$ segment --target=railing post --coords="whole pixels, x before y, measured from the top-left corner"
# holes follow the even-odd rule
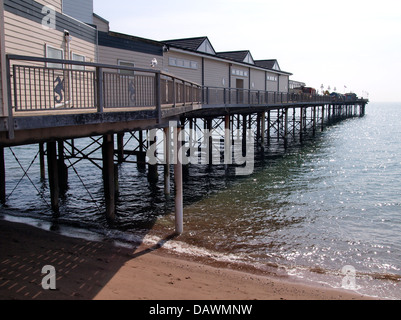
[[[177,102],[176,95],[176,82],[174,77],[173,80],[173,106],[175,109],[176,105],[176,100]]]
[[[6,64],[7,82],[7,93],[8,113],[8,139],[12,140],[13,138],[14,140],[14,124],[13,113],[12,100],[11,73],[11,65],[10,60],[7,56],[6,60]],[[13,89],[16,90],[16,88]]]
[[[185,107],[186,103],[187,96],[186,91],[186,86],[185,81],[182,81],[183,85],[183,104]]]
[[[97,112],[102,113],[103,113],[104,109],[104,93],[103,86],[104,82],[103,75],[103,68],[99,67],[97,67],[96,70],[96,82],[97,102]]]
[[[162,114],[161,113],[161,75],[158,71],[155,75],[155,97],[156,111],[159,124],[160,123]]]

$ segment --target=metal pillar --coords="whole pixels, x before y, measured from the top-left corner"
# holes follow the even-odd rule
[[[6,179],[5,164],[4,151],[4,147],[0,147],[0,200],[1,204],[5,204],[6,202]]]
[[[59,186],[59,175],[57,155],[57,146],[55,141],[47,142],[47,154],[48,170],[49,182],[51,201],[51,207],[54,212],[57,213],[59,212],[59,197],[60,193]]]
[[[164,189],[165,195],[170,195],[171,193],[170,172],[170,161],[171,145],[171,141],[170,128],[168,127],[164,129],[164,152],[165,156],[164,175]]]
[[[324,131],[324,127],[325,113],[325,105],[322,105],[322,111],[321,126],[321,131]]]
[[[59,183],[60,189],[63,193],[67,188],[68,182],[68,169],[64,161],[64,141],[62,140],[58,140],[58,169]]]
[[[148,181],[151,183],[156,183],[158,180],[158,168],[157,164],[150,164],[149,162],[148,167]],[[150,150],[152,150],[153,146],[154,144],[155,146],[157,137],[155,135],[153,138],[148,140]],[[147,134],[148,138],[150,137],[149,133]],[[156,158],[156,151],[154,155]]]
[[[265,139],[266,125],[266,114],[264,111],[261,115],[261,145],[264,150]]]
[[[183,176],[182,159],[182,155],[179,153],[183,151],[179,143],[179,137],[181,133],[181,128],[179,125],[174,131],[174,135],[175,159],[174,173],[175,183],[175,232],[178,236],[183,233]]]
[[[103,136],[103,143],[102,147],[103,159],[103,175],[104,191],[106,211],[106,217],[109,221],[113,221],[115,218],[115,177],[114,154],[114,135],[110,134]]]
[[[300,139],[302,142],[303,138],[304,122],[304,109],[302,106],[300,109]]]
[[[117,135],[117,147],[118,163],[120,164],[124,162],[124,133],[120,133],[118,134]]]
[[[45,158],[44,143],[39,143],[39,151],[40,169],[40,177],[41,181],[44,181],[46,177],[45,176]]]
[[[288,108],[285,108],[284,111],[284,145],[286,149],[288,145],[288,123],[289,119],[288,115],[289,111]]]
[[[230,115],[225,115],[225,129],[224,148],[224,158],[225,170],[229,169],[228,168],[228,165],[232,164],[232,143],[230,131]]]

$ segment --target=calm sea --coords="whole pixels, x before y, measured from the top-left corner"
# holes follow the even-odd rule
[[[185,177],[185,234],[165,244],[166,248],[177,252],[246,266],[250,265],[261,270],[311,281],[318,281],[340,289],[344,284],[343,280],[351,275],[343,273],[344,266],[353,270],[350,289],[373,296],[401,299],[401,103],[369,103],[365,117],[349,119],[328,127],[314,138],[308,139],[302,144],[295,140],[287,150],[280,144],[273,144],[265,150],[264,156],[258,155],[253,176],[237,178],[232,174],[226,175],[223,167],[190,166]],[[40,182],[36,145],[6,149],[7,191],[9,196],[6,207],[1,209],[0,215],[12,220],[23,220],[43,227],[77,234],[77,228],[83,229],[127,243],[147,242],[156,243],[172,231],[174,224],[174,201],[164,196],[162,172],[158,183],[150,184],[147,180],[146,172],[137,169],[136,165],[127,163],[120,166],[119,176],[120,184],[117,222],[109,227],[102,213],[103,208],[101,171],[88,162],[77,163],[69,172],[69,188],[62,200],[60,216],[54,217],[49,209],[49,192],[47,182]],[[16,158],[28,173],[25,178]]]

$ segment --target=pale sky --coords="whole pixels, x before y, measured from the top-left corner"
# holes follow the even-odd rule
[[[282,70],[294,74],[291,79],[305,82],[319,90],[322,84],[343,93],[345,89],[366,97],[367,91],[371,101],[401,101],[401,0],[395,0],[338,0],[334,1],[316,0],[203,0],[199,1],[183,0],[153,0],[143,1],[121,0],[94,0],[95,12],[110,22],[110,30],[155,40],[161,40],[205,36],[209,38],[216,51],[250,50],[255,60],[268,59],[277,59]]]

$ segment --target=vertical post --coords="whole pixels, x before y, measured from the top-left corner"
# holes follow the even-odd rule
[[[289,113],[288,108],[285,108],[284,111],[284,145],[286,149],[288,145],[288,114]]]
[[[6,179],[5,164],[4,151],[4,147],[0,147],[0,201],[3,206],[6,202]]]
[[[60,190],[64,191],[67,189],[68,171],[64,161],[64,141],[62,140],[58,140],[58,170],[59,182]]]
[[[264,148],[265,140],[266,124],[266,114],[264,111],[261,115],[261,144],[262,148]]]
[[[300,109],[300,138],[301,142],[303,138],[303,123],[304,119],[303,108],[302,106]]]
[[[208,137],[208,165],[211,166],[213,165],[213,138],[212,134],[213,130],[212,125],[212,118],[209,118],[204,121],[206,121]]]
[[[164,152],[165,156],[164,175],[164,189],[165,195],[170,195],[171,193],[170,178],[170,166],[171,140],[170,129],[171,128],[168,127],[164,128]]]
[[[155,100],[156,106],[157,120],[159,124],[161,121],[162,112],[161,109],[161,76],[160,72],[157,72],[155,75]],[[184,93],[185,91],[185,83],[184,85]]]
[[[224,142],[225,140],[224,156],[224,160],[225,170],[229,169],[228,168],[228,165],[232,164],[232,143],[230,131],[230,115],[228,114],[226,115],[225,116],[225,137]]]
[[[174,137],[175,159],[174,173],[175,183],[175,231],[177,235],[183,234],[183,177],[182,158],[181,151],[182,153],[181,143],[179,142],[179,138],[181,134],[181,128],[179,124],[176,129],[174,127]]]
[[[243,117],[243,123],[242,128],[243,126],[242,137],[242,154],[244,158],[246,155],[246,148],[247,126],[247,115],[244,114]]]
[[[4,27],[4,19],[3,0],[0,0],[0,115],[7,116],[9,111],[9,107],[8,105],[9,101],[7,93],[7,85],[9,82],[7,78],[8,70],[5,68],[9,68],[9,63],[6,62],[5,51]],[[12,88],[10,86],[9,90]]]
[[[324,127],[325,111],[325,105],[322,105],[322,114],[321,127],[321,131],[324,131]]]
[[[280,137],[280,111],[282,110],[278,109],[277,110],[277,141],[279,141]]]
[[[312,111],[313,113],[313,133],[315,136],[317,124],[316,121],[317,120],[316,113],[316,106],[314,106]]]
[[[156,183],[158,180],[158,168],[157,164],[152,164],[148,163],[148,181],[151,183]],[[154,147],[154,146],[156,143],[156,139],[157,139],[156,135],[150,134],[148,133],[149,149],[147,150],[151,150],[155,149],[154,156],[155,158],[156,156],[156,150]]]
[[[46,177],[45,176],[45,156],[44,147],[44,143],[39,143],[39,149],[40,167],[40,178],[43,182],[44,181]]]
[[[267,142],[269,146],[270,144],[270,135],[271,121],[271,117],[270,110],[268,111],[267,126]]]
[[[138,170],[142,171],[141,172],[146,170],[146,154],[144,151],[143,135],[143,131],[141,129],[138,133],[139,139],[139,150],[137,154],[137,164]]]
[[[120,164],[124,162],[124,133],[120,133],[118,134],[117,135],[117,147],[118,163]]]
[[[103,70],[101,67],[97,67],[96,70],[96,80],[97,106],[97,110],[99,113],[103,113],[104,107],[104,101],[103,78]]]
[[[51,207],[54,212],[57,213],[59,212],[59,197],[60,193],[59,186],[59,176],[57,156],[57,146],[55,141],[47,142],[47,154],[48,170],[49,182],[51,201]]]
[[[115,176],[114,169],[115,171],[114,162],[114,135],[110,134],[103,136],[103,144],[102,148],[103,158],[103,177],[104,189],[106,212],[106,217],[109,221],[113,221],[115,218]]]

